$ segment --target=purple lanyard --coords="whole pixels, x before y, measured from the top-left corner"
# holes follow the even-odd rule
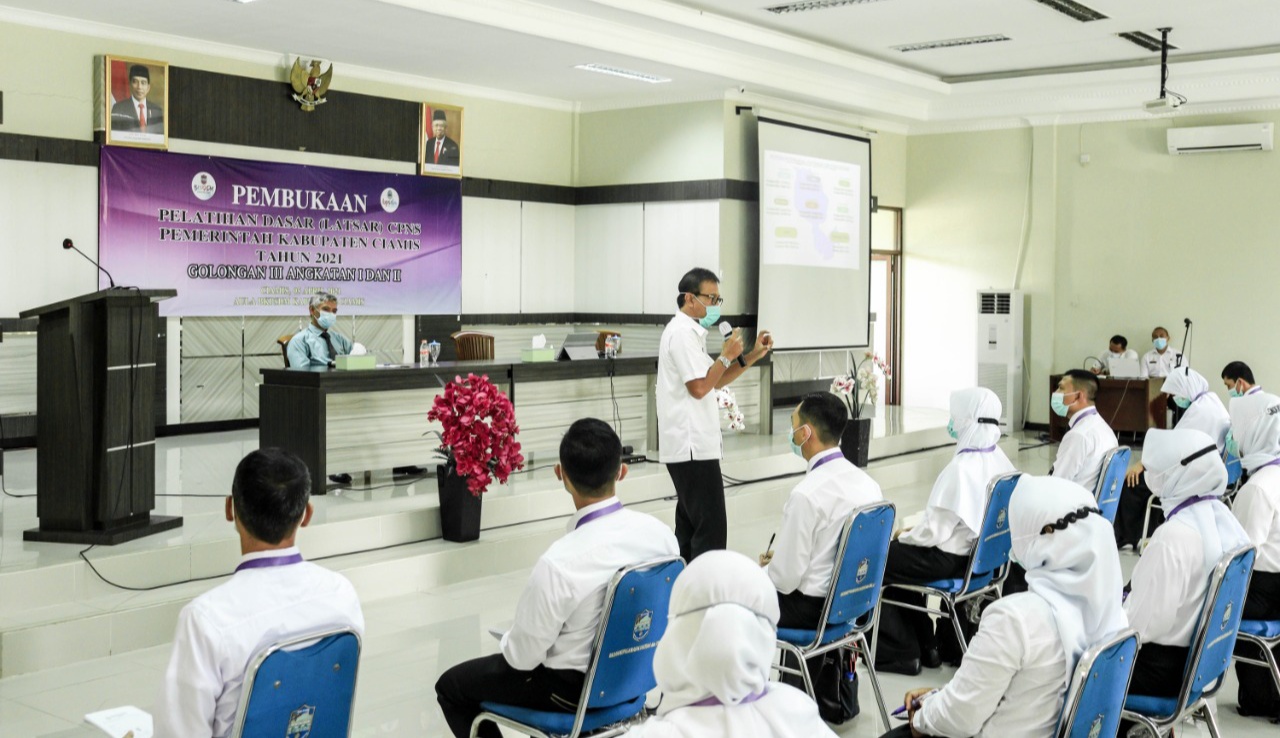
[[[1166,519],[1170,519],[1186,508],[1197,503],[1201,502],[1217,500],[1217,497],[1207,495],[1205,496],[1199,496],[1191,498],[1181,503],[1172,510],[1166,517]]]
[[[993,445],[985,448],[969,448],[963,449],[959,452],[960,454],[973,453],[990,453],[997,449],[997,445]]]
[[[1205,390],[1198,394],[1193,398],[1191,400],[1189,404],[1193,404],[1205,395],[1209,394],[1209,390]]]
[[[1276,458],[1271,461],[1256,468],[1250,471],[1250,474],[1255,474],[1262,469],[1267,467],[1280,465],[1280,458]]]
[[[688,706],[722,706],[725,704],[715,696],[712,696],[697,702],[692,703]],[[765,696],[768,691],[766,687],[759,692],[749,695],[736,704],[740,706],[757,701]]]
[[[266,557],[248,560],[241,563],[236,567],[235,572],[248,569],[266,568],[290,565],[303,562],[303,557],[299,552],[288,556]]]
[[[619,511],[623,509],[623,505],[621,501],[615,501],[613,504],[593,511],[583,516],[575,525],[575,530],[587,523],[597,519]]]
[[[1260,386],[1256,386],[1248,390],[1245,394],[1246,396],[1251,395],[1262,390]]]
[[[809,471],[811,472],[828,463],[843,457],[843,453],[830,453],[830,454],[820,459],[814,463],[812,468]]]
[[[1097,411],[1095,407],[1090,407],[1076,415],[1068,425],[1072,428],[1084,418],[1090,415],[1098,415]]]

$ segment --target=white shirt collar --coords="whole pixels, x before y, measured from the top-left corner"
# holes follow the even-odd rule
[[[251,553],[242,555],[241,559],[241,563],[259,559],[287,557],[300,554],[299,549],[295,546],[282,549],[276,549]]]
[[[837,446],[830,449],[819,452],[809,459],[808,464],[808,471],[812,471],[817,463],[824,458],[836,455],[843,455],[843,451]]]
[[[683,312],[682,310],[677,310],[676,315],[680,318],[682,318],[690,324],[700,337],[705,337],[708,333],[708,329],[704,328],[699,322]]]
[[[618,499],[616,494],[597,502],[577,510],[567,523],[567,530],[571,532],[576,529],[577,525],[582,518],[591,513],[608,507],[617,503]]]
[[[1088,415],[1096,415],[1097,413],[1096,406],[1090,406],[1077,413],[1069,419],[1068,423],[1070,428],[1074,428],[1077,422]]]

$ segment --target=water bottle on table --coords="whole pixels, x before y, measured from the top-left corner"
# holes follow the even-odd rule
[[[430,363],[430,353],[428,340],[423,339],[420,344],[419,357],[419,365],[422,367],[427,367]]]

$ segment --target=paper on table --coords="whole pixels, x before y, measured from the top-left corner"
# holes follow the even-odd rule
[[[153,734],[153,720],[150,714],[130,705],[87,714],[85,720],[113,738],[151,738]]]

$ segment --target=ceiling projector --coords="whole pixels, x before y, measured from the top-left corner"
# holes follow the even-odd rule
[[[1171,113],[1181,106],[1183,100],[1173,97],[1167,96],[1144,102],[1143,105],[1145,112],[1155,115]]]

